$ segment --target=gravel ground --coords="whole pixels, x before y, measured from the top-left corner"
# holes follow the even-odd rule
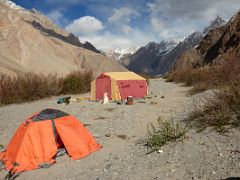
[[[188,96],[187,93],[188,88],[171,83],[167,83],[162,79],[155,79],[150,81],[150,86],[149,91],[153,96],[159,95],[151,99],[135,101],[133,106],[119,105],[112,103],[104,105],[96,102],[84,101],[70,104],[66,106],[57,104],[55,98],[46,99],[30,103],[16,104],[5,106],[0,108],[0,144],[6,146],[12,137],[17,127],[23,120],[34,112],[47,108],[54,108],[62,110],[71,114],[78,118],[91,132],[99,143],[103,145],[103,149],[81,160],[71,161],[67,155],[58,158],[57,163],[49,168],[30,171],[21,174],[15,179],[38,180],[64,179],[73,180],[81,179],[92,180],[99,180],[112,179],[116,180],[135,179],[194,179],[221,179],[240,176],[240,146],[239,129],[233,129],[224,136],[210,130],[198,133],[193,130],[189,131],[184,140],[168,144],[162,147],[163,153],[156,153],[146,154],[147,148],[140,143],[147,137],[147,124],[152,123],[156,123],[157,118],[160,116],[164,118],[172,118],[176,121],[179,121],[199,99],[204,94],[193,96]],[[0,173],[0,179],[3,179],[7,172],[2,170]],[[89,93],[83,96],[89,96]]]

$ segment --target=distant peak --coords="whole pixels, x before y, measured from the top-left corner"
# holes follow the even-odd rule
[[[223,25],[226,23],[226,20],[225,20],[218,15],[214,20],[210,21],[209,26],[204,29],[203,34],[207,34],[210,30],[214,29]]]

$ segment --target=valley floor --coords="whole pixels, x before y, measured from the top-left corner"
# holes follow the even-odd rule
[[[162,147],[163,153],[156,153],[146,154],[147,148],[141,144],[147,135],[147,125],[150,123],[156,123],[158,117],[168,118],[172,118],[176,121],[180,121],[187,113],[192,106],[202,95],[187,96],[187,88],[177,84],[167,83],[162,79],[154,79],[150,81],[150,92],[158,96],[151,99],[140,101],[136,101],[133,106],[119,105],[112,103],[105,105],[99,103],[86,101],[71,104],[66,106],[57,104],[55,98],[46,99],[29,103],[8,105],[0,108],[0,144],[7,145],[19,124],[27,117],[33,113],[46,108],[54,108],[62,110],[71,114],[80,120],[91,132],[99,143],[103,145],[103,149],[81,160],[71,161],[67,155],[58,158],[57,163],[49,168],[30,171],[22,173],[15,179],[37,180],[44,179],[48,180],[55,179],[63,180],[67,179],[72,180],[84,179],[89,180],[104,180],[112,179],[116,180],[135,179],[139,180],[152,179],[221,179],[240,176],[240,131],[236,129],[232,130],[224,136],[210,130],[198,133],[193,130],[189,131],[184,140],[168,144]],[[2,170],[0,173],[0,179],[4,178],[7,172]]]

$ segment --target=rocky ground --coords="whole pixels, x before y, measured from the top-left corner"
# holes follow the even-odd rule
[[[36,180],[49,179],[57,179],[61,180],[66,179],[73,180],[77,179],[96,180],[114,179],[118,180],[127,179],[221,179],[240,176],[240,146],[239,129],[234,129],[224,135],[214,132],[210,129],[200,133],[196,133],[195,130],[189,130],[185,139],[166,145],[162,147],[163,153],[156,153],[146,154],[148,150],[142,143],[147,136],[147,125],[150,123],[156,123],[158,117],[168,118],[172,118],[176,121],[180,121],[189,110],[204,94],[193,96],[188,96],[187,93],[188,88],[171,83],[167,83],[162,79],[155,79],[150,81],[150,88],[149,92],[152,92],[153,99],[135,101],[133,106],[119,105],[112,103],[104,105],[100,103],[87,101],[82,101],[65,106],[56,103],[57,98],[51,98],[29,103],[8,105],[0,108],[0,144],[6,146],[10,140],[19,124],[32,113],[45,108],[53,108],[60,109],[73,115],[79,119],[91,132],[99,143],[103,145],[103,149],[81,160],[71,161],[67,155],[61,157],[57,159],[57,163],[49,168],[30,171],[20,174],[16,179]],[[0,173],[0,179],[4,178],[7,172],[2,170]]]

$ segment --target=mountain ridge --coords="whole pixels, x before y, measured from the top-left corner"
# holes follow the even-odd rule
[[[163,41],[158,44],[158,43],[154,42],[151,42],[146,45],[152,44],[152,50],[148,50],[150,49],[144,51],[143,47],[139,48],[135,53],[129,56],[123,58],[119,60],[120,63],[130,70],[131,70],[138,73],[153,76],[157,76],[162,75],[166,73],[172,68],[179,57],[186,51],[198,45],[204,37],[204,33],[206,33],[216,27],[218,27],[224,24],[226,20],[224,20],[218,16],[214,19],[214,20],[210,22],[208,26],[203,30],[203,32],[196,31],[191,34],[182,41],[179,42],[176,46],[172,46],[171,50],[164,54],[162,54],[162,51],[164,51],[165,46],[160,46],[161,43],[163,44],[169,43]],[[153,50],[157,48],[153,46],[157,44],[159,45],[160,49],[158,50],[159,52]]]
[[[89,70],[93,71],[95,75],[105,71],[126,71],[126,69],[117,62],[110,59],[100,54],[81,47],[79,39],[75,36],[58,27],[49,19],[35,10],[27,10],[16,5],[9,1],[1,1],[0,4],[0,68],[0,74],[13,74],[25,72],[33,72],[40,73],[38,72],[65,74],[77,70],[83,71],[84,70]],[[85,46],[92,48],[91,44],[86,42]]]
[[[204,66],[211,64],[221,63],[223,61],[231,59],[240,59],[240,53],[239,51],[240,47],[240,34],[239,30],[240,24],[240,11],[238,11],[227,23],[222,26],[216,28],[209,31],[200,43],[198,47],[189,50],[184,53],[177,61],[172,71],[184,71],[187,69],[196,68]]]

